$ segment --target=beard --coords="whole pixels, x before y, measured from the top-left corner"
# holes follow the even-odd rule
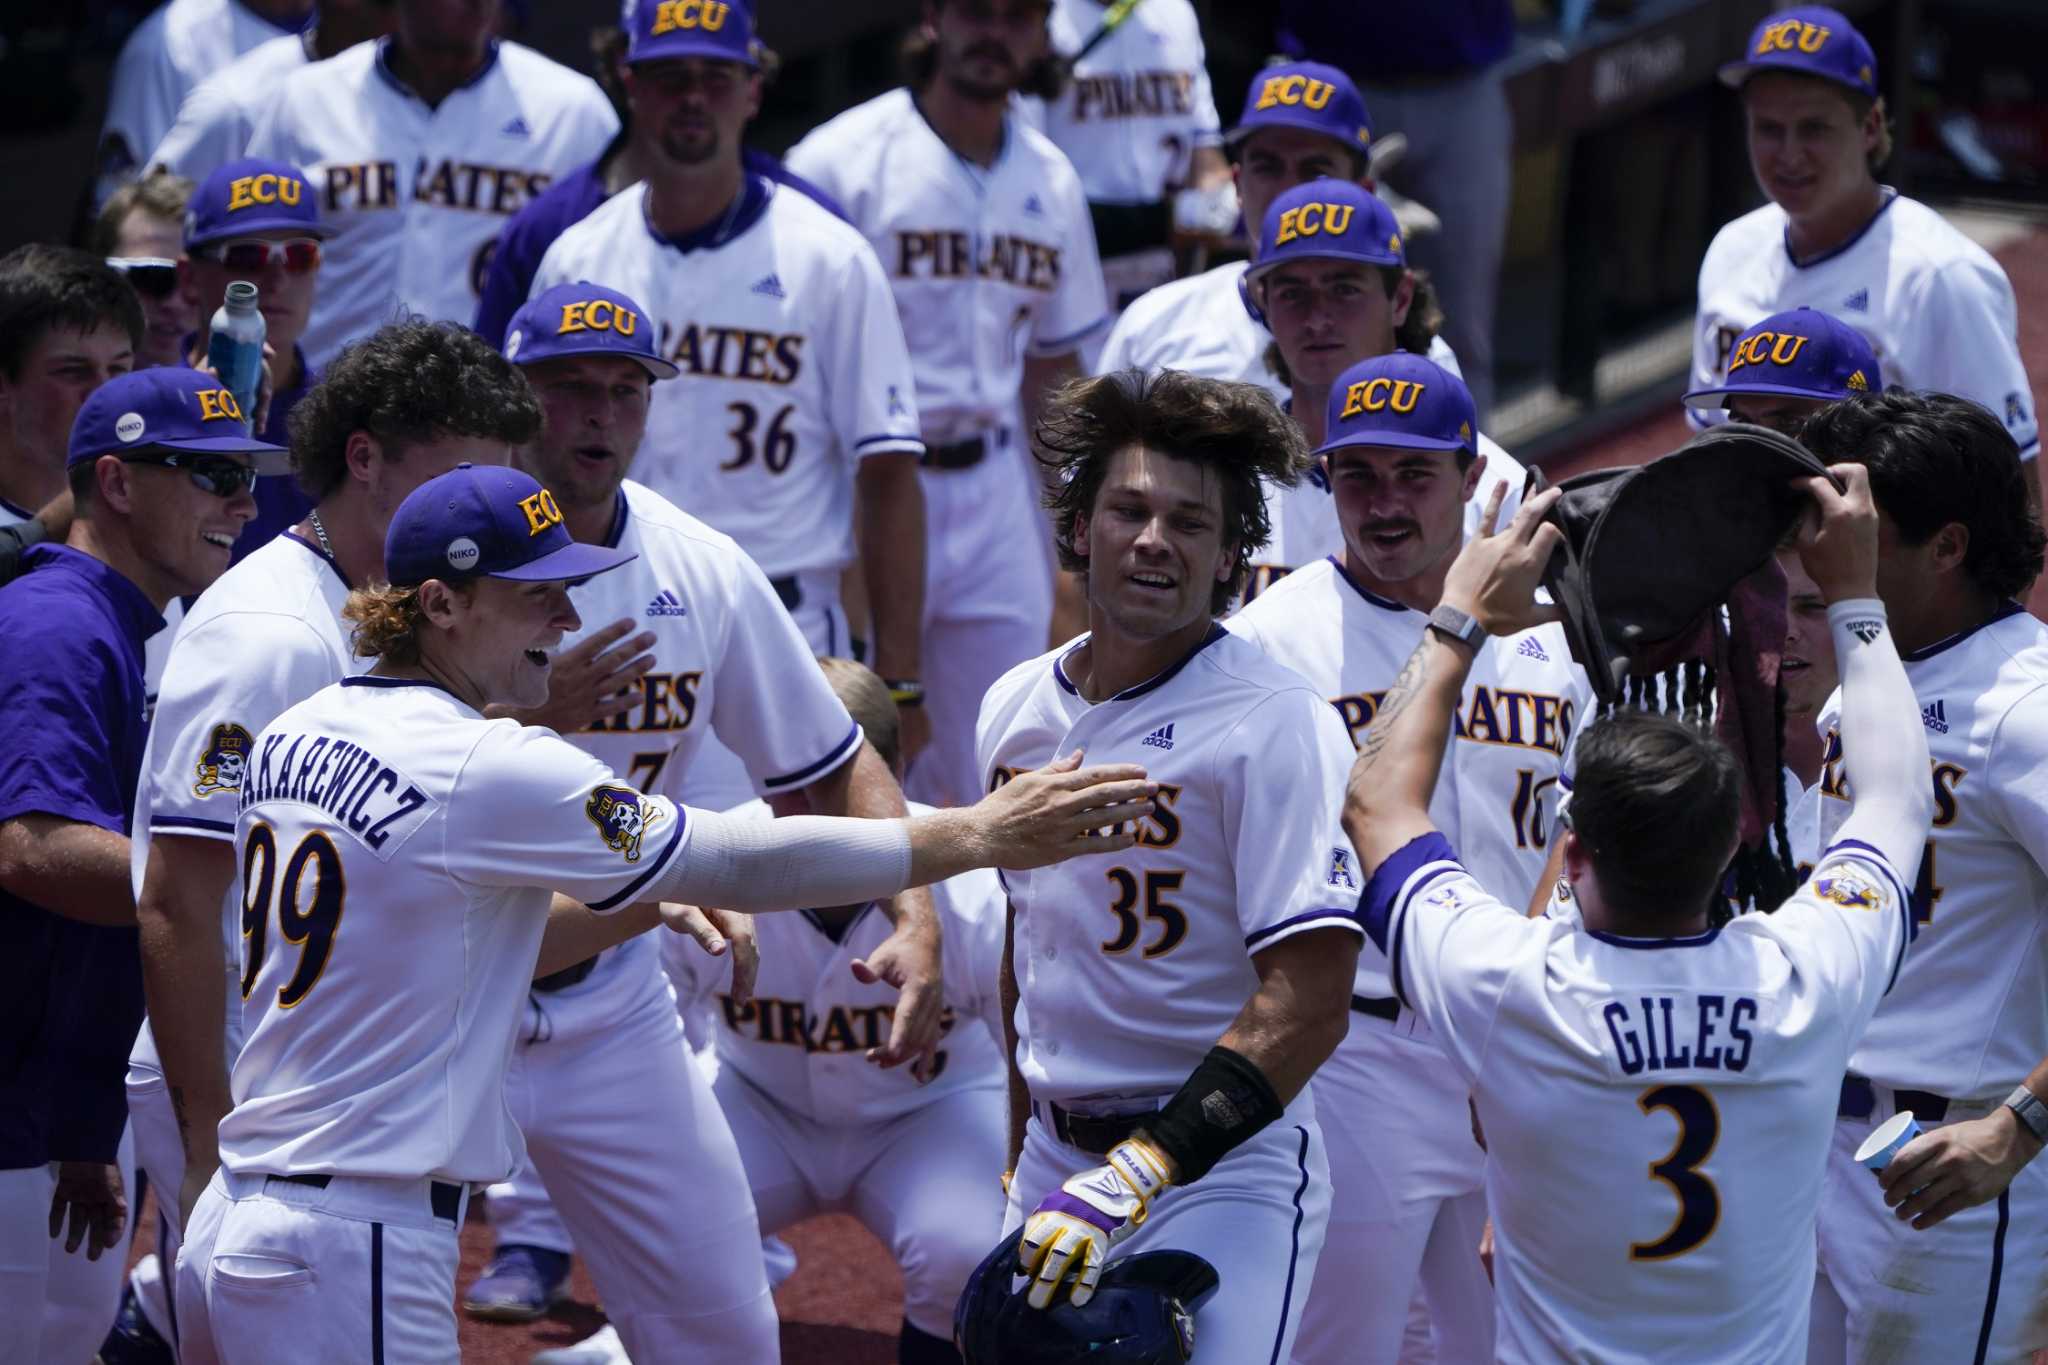
[[[713,160],[718,156],[722,140],[715,127],[708,127],[702,132],[677,129],[665,129],[659,139],[663,156],[674,163],[684,165],[700,165]]]

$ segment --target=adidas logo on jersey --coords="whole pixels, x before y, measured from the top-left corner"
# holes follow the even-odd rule
[[[687,615],[687,608],[671,590],[664,589],[655,596],[648,606],[645,614],[649,617],[681,617]]]
[[[1841,307],[1847,311],[1867,312],[1869,307],[1869,292],[1867,288],[1858,290],[1846,298]]]
[[[2005,414],[2007,427],[2018,428],[2028,421],[2028,412],[2021,392],[2015,391],[2007,395],[2005,401]]]
[[[751,285],[751,292],[781,300],[787,296],[777,274],[772,273]]]
[[[1523,640],[1517,650],[1517,654],[1541,661],[1548,662],[1550,657],[1537,640],[1532,636]]]
[[[1849,622],[1849,629],[1860,640],[1867,644],[1873,642],[1883,631],[1884,627],[1882,621],[1866,620]]]
[[[1027,196],[1023,208],[1024,213],[1030,216],[1043,216],[1044,210],[1039,197],[1034,193]]]
[[[1946,734],[1951,730],[1945,714],[1945,702],[1939,698],[1922,707],[1923,725],[1929,730],[1942,734]]]
[[[1174,725],[1170,723],[1152,732],[1141,741],[1143,745],[1169,750],[1174,747],[1173,733]]]
[[[501,131],[502,136],[526,138],[531,135],[529,127],[523,118],[515,115],[504,127]]]

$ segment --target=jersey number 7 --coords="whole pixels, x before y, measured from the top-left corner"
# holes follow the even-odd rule
[[[276,923],[281,938],[300,949],[299,960],[289,980],[276,993],[279,1008],[292,1009],[308,995],[327,966],[343,909],[346,887],[339,853],[327,835],[316,831],[303,838],[278,874],[278,855],[274,832],[267,824],[254,823],[243,851],[241,932],[245,943],[245,964],[240,983],[241,997],[247,1001],[263,964],[271,918],[273,889],[276,893]]]

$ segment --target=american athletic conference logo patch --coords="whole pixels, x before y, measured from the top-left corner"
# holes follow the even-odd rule
[[[628,863],[639,860],[645,835],[662,817],[661,808],[647,801],[640,793],[629,787],[605,784],[594,787],[586,803],[585,814],[597,828],[607,847],[622,854]]]
[[[253,746],[252,736],[244,727],[233,723],[223,723],[213,727],[195,769],[194,795],[203,798],[220,793],[239,793],[243,785],[248,758]]]

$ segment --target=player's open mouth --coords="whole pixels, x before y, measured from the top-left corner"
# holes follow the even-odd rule
[[[549,657],[546,651],[538,649],[529,649],[523,652],[528,661],[537,667],[547,667],[549,663]]]
[[[1138,573],[1129,575],[1129,581],[1143,588],[1150,590],[1170,591],[1175,585],[1175,581],[1168,575],[1157,573]]]
[[[1415,533],[1412,527],[1403,526],[1388,528],[1367,528],[1363,533],[1366,539],[1376,546],[1393,547],[1403,543]]]
[[[1786,655],[1781,662],[1781,671],[1790,671],[1803,670],[1810,667],[1809,661]]]
[[[613,452],[607,448],[600,446],[579,447],[574,452],[579,458],[598,463],[609,461],[613,456]]]
[[[217,531],[202,531],[201,536],[206,542],[220,548],[232,550],[235,538],[232,533]]]

